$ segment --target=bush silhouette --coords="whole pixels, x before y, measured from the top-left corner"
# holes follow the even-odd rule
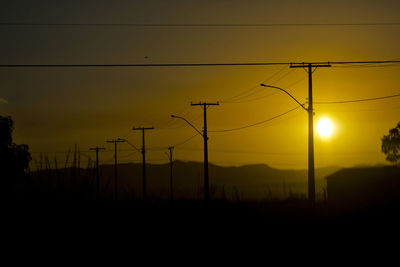
[[[3,191],[8,189],[7,185],[11,185],[16,183],[24,177],[26,172],[29,167],[29,163],[31,158],[28,145],[23,144],[19,145],[15,144],[12,139],[12,135],[14,128],[14,122],[10,116],[0,116],[0,174]]]
[[[400,160],[400,121],[395,128],[389,130],[389,134],[382,137],[382,145],[381,147],[382,151],[386,156],[386,160],[396,165]]]

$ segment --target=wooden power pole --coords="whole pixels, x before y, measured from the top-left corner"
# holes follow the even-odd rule
[[[142,173],[142,194],[143,200],[146,200],[147,196],[146,174],[146,167],[145,148],[145,131],[148,130],[152,130],[155,128],[153,127],[133,127],[133,130],[138,130],[142,131]]]
[[[114,140],[109,140],[105,141],[108,143],[113,143],[114,145],[114,152],[115,150],[114,157],[115,164],[114,167],[114,194],[115,200],[118,200],[118,179],[117,155],[117,144],[122,142],[126,142],[123,140],[118,139]]]
[[[203,138],[204,140],[204,199],[206,202],[210,200],[209,187],[209,183],[208,162],[208,147],[207,126],[207,110],[208,106],[215,105],[219,105],[219,103],[214,103],[201,102],[197,103],[191,103],[191,106],[200,106],[203,108],[204,114]]]
[[[314,136],[313,117],[314,113],[313,108],[313,101],[312,82],[312,78],[313,68],[324,67],[331,67],[330,63],[326,64],[304,63],[297,63],[292,65],[291,63],[290,68],[305,68],[308,73],[309,83],[308,106],[309,128],[308,126],[309,131],[308,140],[308,198],[311,203],[315,205],[315,177],[314,156]]]
[[[173,183],[173,152],[174,148],[175,147],[171,146],[169,148],[168,146],[169,153],[168,158],[169,156],[170,173],[170,199],[172,202],[174,198]]]
[[[105,150],[105,148],[96,146],[95,148],[90,148],[90,150],[94,150],[96,153],[96,173],[95,190],[95,197],[97,201],[99,199],[100,185],[99,167],[99,151],[101,150]]]

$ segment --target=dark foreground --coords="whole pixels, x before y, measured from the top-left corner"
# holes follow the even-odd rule
[[[205,203],[201,201],[187,200],[168,201],[164,200],[134,201],[88,201],[84,202],[62,201],[49,202],[43,201],[4,203],[3,215],[8,214],[5,218],[17,219],[26,222],[42,222],[53,225],[69,222],[71,227],[88,222],[94,223],[93,227],[100,225],[139,226],[144,228],[162,229],[170,227],[174,229],[181,229],[185,228],[203,230],[208,229],[212,230],[233,228],[237,230],[268,229],[269,227],[289,230],[302,228],[329,229],[333,230],[339,227],[353,226],[360,227],[383,225],[394,225],[400,222],[397,217],[400,211],[397,203],[359,208],[333,207],[326,203],[317,203],[314,207],[306,200],[290,199],[292,200],[244,201],[239,202],[220,200],[216,200]]]
[[[313,208],[304,200],[234,202],[230,201],[212,201],[207,204],[200,201],[180,200],[171,203],[167,201],[153,200],[146,203],[138,201],[75,202],[69,201],[44,202],[46,201],[10,203],[3,210],[2,217],[4,237],[17,247],[37,248],[43,253],[54,251],[63,252],[63,256],[57,260],[70,258],[79,252],[89,258],[94,257],[100,261],[111,254],[113,260],[124,258],[127,261],[137,261],[141,256],[149,260],[174,261],[188,257],[191,265],[198,261],[217,257],[234,261],[241,257],[245,257],[245,253],[268,260],[277,257],[284,257],[277,260],[299,260],[289,255],[310,250],[326,254],[329,247],[341,255],[345,251],[350,252],[361,246],[378,247],[390,240],[397,240],[399,232],[398,207],[377,208],[357,211],[346,211],[334,209],[321,203]],[[93,254],[88,253],[96,248]]]

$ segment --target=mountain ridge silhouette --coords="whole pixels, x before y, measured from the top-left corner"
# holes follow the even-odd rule
[[[269,199],[281,199],[293,197],[306,198],[307,190],[307,170],[295,170],[277,169],[265,164],[252,164],[240,166],[221,166],[209,163],[210,189],[213,198],[220,199],[242,199],[262,200]],[[201,200],[203,196],[203,162],[177,160],[173,162],[174,186],[175,198]],[[50,170],[44,170],[32,173],[32,179],[35,183],[50,184],[53,190],[57,183],[65,188],[71,183],[79,184],[84,183],[88,191],[94,184],[94,169],[78,169],[71,167],[66,169]],[[142,188],[142,163],[120,163],[118,167],[118,181],[119,195],[121,199],[136,199],[141,198]],[[169,163],[162,164],[146,164],[147,176],[147,189],[149,197],[155,198],[168,199],[170,187],[170,174]],[[100,165],[100,191],[107,198],[112,198],[114,182],[114,164],[109,164]],[[340,169],[339,167],[316,168],[316,186],[319,199],[323,199],[323,188],[327,187],[324,178]]]

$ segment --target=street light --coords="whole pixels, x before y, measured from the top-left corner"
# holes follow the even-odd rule
[[[270,85],[266,85],[262,83],[261,82],[260,86],[271,88],[277,89],[281,91],[282,91],[288,95],[295,101],[305,110],[308,112],[309,110],[303,106],[305,105],[303,104],[302,104],[294,97],[288,92],[282,88]]]
[[[313,129],[313,117],[314,113],[311,104],[309,104],[307,108],[288,92],[282,88],[275,86],[270,85],[260,84],[260,86],[277,89],[285,93],[289,96],[306,111],[308,112],[309,122],[309,143],[308,156],[309,160],[308,169],[308,197],[312,204],[315,204],[315,178],[314,157],[314,147],[313,142],[314,144]]]
[[[183,120],[188,124],[199,134],[203,137],[204,143],[204,199],[207,203],[209,199],[210,198],[209,193],[208,164],[208,147],[207,143],[208,139],[206,131],[206,128],[204,128],[204,133],[202,133],[191,123],[186,119],[182,117],[174,115],[171,115],[172,118],[175,118]]]
[[[178,116],[174,115],[171,115],[172,118],[176,118],[181,119],[185,121],[187,123],[196,131],[202,136],[203,136],[203,133],[202,133],[192,124],[186,119],[183,117]]]
[[[131,143],[126,139],[120,138],[116,139],[119,140],[123,141],[127,143],[137,151],[140,153],[143,152],[141,150],[136,147],[136,146]]]

